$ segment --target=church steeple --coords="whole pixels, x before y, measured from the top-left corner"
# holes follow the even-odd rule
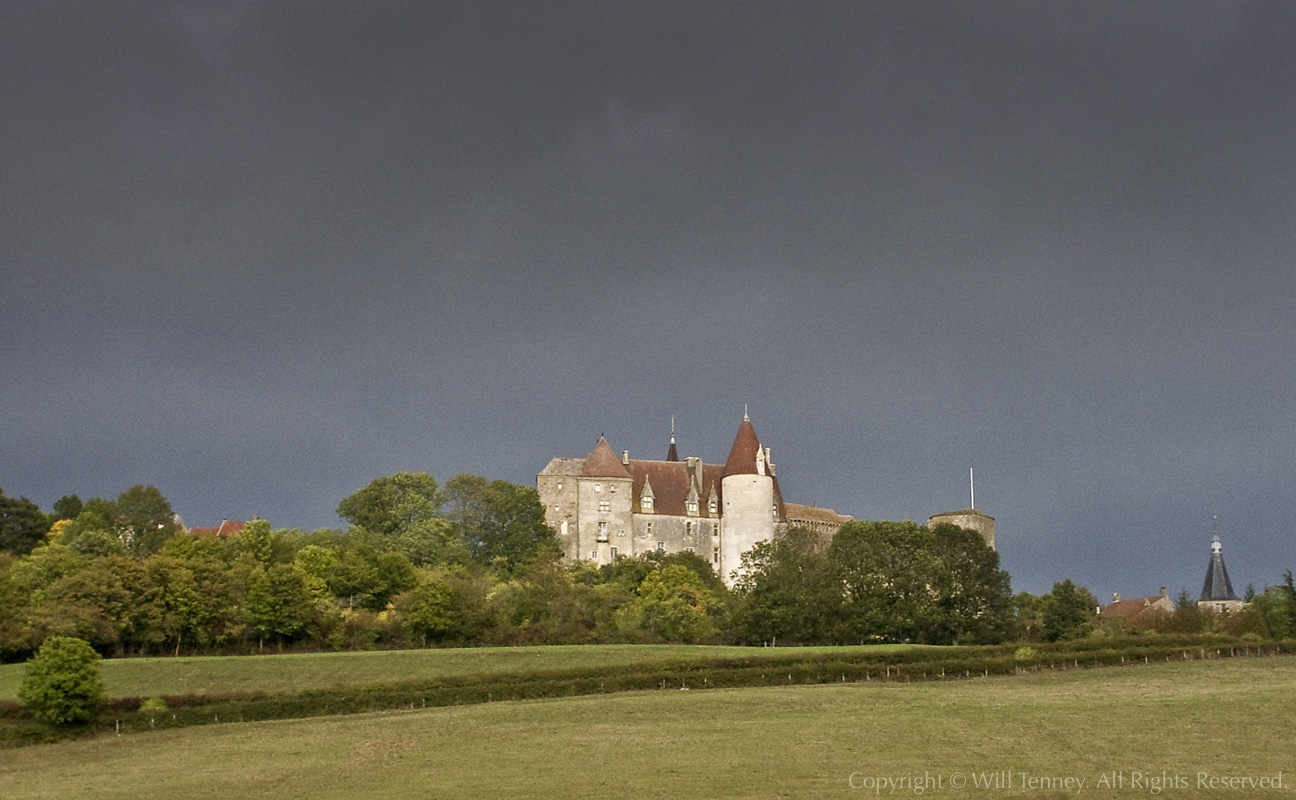
[[[1240,600],[1235,594],[1222,558],[1222,547],[1220,538],[1217,532],[1212,539],[1212,553],[1199,602],[1212,601],[1216,602],[1225,601],[1235,601]]]
[[[675,424],[674,415],[671,416],[671,431],[669,447],[666,461],[671,462],[678,462],[679,460],[676,444],[675,433]]]

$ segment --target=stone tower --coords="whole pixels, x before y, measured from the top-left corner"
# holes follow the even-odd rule
[[[945,512],[931,516],[928,521],[928,527],[933,527],[942,523],[948,523],[963,528],[973,530],[981,534],[988,546],[993,550],[995,549],[995,519],[974,508],[970,508],[959,511]]]
[[[761,447],[749,417],[745,413],[724,467],[722,482],[723,509],[721,531],[719,573],[727,585],[733,585],[739,576],[742,555],[759,543],[773,538],[777,525],[782,519],[782,509],[769,450]]]

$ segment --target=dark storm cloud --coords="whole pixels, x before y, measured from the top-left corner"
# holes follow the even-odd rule
[[[338,498],[385,471],[471,471],[528,483],[551,455],[580,455],[600,432],[636,453],[656,454],[674,411],[685,451],[721,460],[747,401],[790,496],[867,517],[919,517],[965,505],[967,467],[977,467],[979,505],[999,519],[1001,552],[1018,588],[1040,591],[1069,576],[1103,593],[1197,588],[1216,511],[1236,584],[1272,582],[1296,557],[1283,525],[1293,447],[1293,243],[1296,15],[1285,3],[555,4],[12,4],[0,10],[0,336],[6,368],[0,486],[49,506],[61,493],[115,494],[135,482],[156,483],[192,524],[259,513],[280,525],[329,525]]]

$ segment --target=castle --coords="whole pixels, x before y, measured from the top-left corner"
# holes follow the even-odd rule
[[[709,464],[696,457],[679,458],[673,430],[665,460],[632,459],[626,450],[618,457],[604,436],[584,458],[553,458],[537,476],[537,488],[549,525],[555,530],[566,558],[605,564],[620,556],[632,556],[654,551],[670,553],[688,551],[708,559],[727,585],[735,582],[744,552],[794,525],[829,537],[853,517],[827,509],[787,502],[782,495],[770,449],[761,445],[749,417],[745,413],[725,464]],[[931,517],[930,524],[948,521],[980,531],[993,548],[994,520],[974,509]]]

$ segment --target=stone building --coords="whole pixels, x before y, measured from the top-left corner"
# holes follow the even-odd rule
[[[822,536],[830,537],[845,524],[855,520],[853,516],[841,514],[832,509],[787,502],[784,505],[788,527],[802,527]]]
[[[708,559],[727,584],[734,584],[744,552],[793,525],[830,537],[854,517],[823,508],[784,501],[769,448],[761,445],[749,417],[745,413],[725,464],[711,464],[692,456],[680,461],[673,431],[665,460],[634,459],[624,450],[619,457],[606,438],[600,437],[594,449],[583,457],[554,457],[537,476],[537,489],[549,525],[555,530],[566,558],[604,564],[620,556],[633,556],[655,551],[670,553],[689,551]],[[929,524],[948,522],[978,531],[993,549],[995,520],[975,508],[930,517]]]
[[[1135,623],[1150,624],[1175,612],[1175,605],[1166,588],[1162,586],[1158,595],[1145,597],[1122,599],[1118,593],[1114,595],[1113,602],[1101,610],[1101,617],[1126,619]]]
[[[680,461],[673,433],[665,460],[632,459],[626,450],[619,457],[603,436],[584,458],[553,458],[537,477],[537,488],[549,523],[555,530],[567,558],[606,563],[619,556],[633,556],[653,551],[670,552],[690,551],[708,559],[726,582],[733,583],[744,553],[792,524],[805,524],[829,535],[851,518],[829,510],[784,503],[770,449],[761,445],[749,417],[744,415],[725,464],[710,464],[692,456]]]

